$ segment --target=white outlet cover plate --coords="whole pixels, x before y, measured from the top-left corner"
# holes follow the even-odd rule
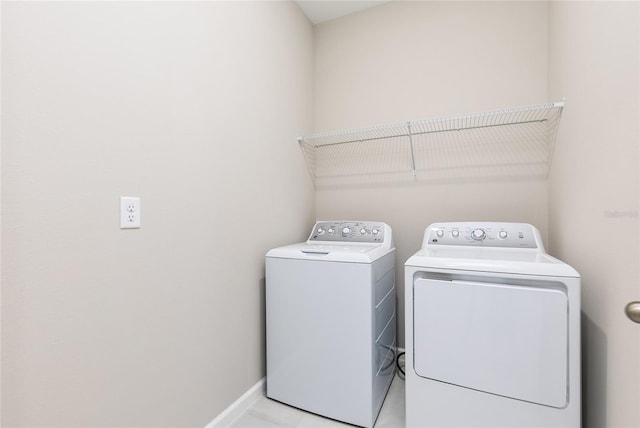
[[[122,196],[120,199],[120,229],[141,228],[141,206],[139,197],[128,197]]]

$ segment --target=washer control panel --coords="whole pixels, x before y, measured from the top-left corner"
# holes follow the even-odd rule
[[[430,245],[449,245],[517,248],[543,248],[539,232],[534,226],[524,223],[471,222],[452,222],[450,223],[434,223],[427,228],[424,236],[423,247]]]
[[[314,242],[319,241],[342,242],[380,243],[384,241],[385,224],[377,222],[351,221],[323,221],[315,224],[308,241]]]

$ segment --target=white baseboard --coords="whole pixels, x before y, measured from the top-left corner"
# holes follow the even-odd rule
[[[243,413],[260,398],[266,394],[266,381],[264,377],[248,390],[239,398],[225,409],[218,416],[205,426],[205,428],[211,428],[228,427]]]

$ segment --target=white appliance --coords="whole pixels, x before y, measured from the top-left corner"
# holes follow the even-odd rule
[[[266,308],[267,396],[273,399],[322,416],[365,427],[373,426],[392,380],[395,367],[396,326],[395,251],[390,226],[379,222],[349,221],[326,221],[316,223],[309,238],[306,242],[273,249],[266,254]]]
[[[462,222],[432,224],[425,230],[422,249],[405,262],[406,372],[406,419],[408,427],[436,427],[493,428],[550,427],[579,428],[581,423],[580,342],[580,276],[572,267],[546,254],[539,232],[531,225],[518,223]]]

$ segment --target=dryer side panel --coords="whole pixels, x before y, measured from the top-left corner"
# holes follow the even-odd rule
[[[419,278],[414,281],[414,369],[418,376],[501,396],[558,408],[566,407],[568,402],[568,298],[563,289],[451,280]]]

